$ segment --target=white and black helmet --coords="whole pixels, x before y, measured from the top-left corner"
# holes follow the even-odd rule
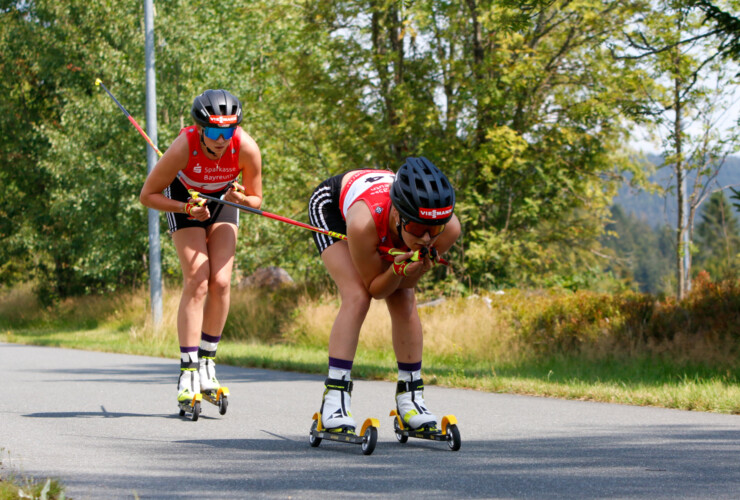
[[[191,111],[192,117],[197,124],[203,127],[214,127],[225,128],[234,127],[240,124],[242,120],[242,107],[239,99],[229,92],[225,90],[216,90],[208,89],[194,99]]]

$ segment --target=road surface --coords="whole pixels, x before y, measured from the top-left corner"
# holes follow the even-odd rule
[[[687,498],[740,499],[740,416],[487,393],[427,386],[424,397],[434,413],[456,415],[463,446],[455,453],[444,443],[411,439],[405,445],[396,441],[389,412],[394,404],[395,383],[357,380],[353,395],[353,412],[358,422],[370,416],[380,419],[378,444],[372,456],[363,455],[360,446],[323,441],[317,449],[307,444],[312,414],[319,409],[323,376],[219,366],[219,380],[232,391],[228,412],[222,417],[215,406],[205,403],[198,422],[179,417],[175,403],[178,360],[0,343],[0,357],[4,398],[0,402],[0,443],[3,475],[12,472],[37,478],[56,477],[67,486],[67,496],[75,499],[274,498],[296,499],[397,498],[449,499],[454,498],[639,498],[662,499]]]

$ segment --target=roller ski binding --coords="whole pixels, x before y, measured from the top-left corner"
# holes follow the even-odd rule
[[[182,417],[188,415],[192,421],[197,421],[201,412],[201,407],[202,395],[200,392],[200,384],[198,372],[195,368],[183,368],[181,372],[178,384],[179,393],[177,398],[179,409],[179,415]]]
[[[228,388],[220,385],[215,376],[215,364],[212,358],[202,358],[199,369],[200,379],[200,383],[202,398],[212,404],[218,407],[220,415],[225,415],[228,407],[228,398],[230,394]]]
[[[437,441],[446,441],[451,451],[458,451],[462,445],[455,415],[447,415],[442,418],[441,429],[437,426],[436,419],[425,407],[422,395],[423,381],[420,379],[412,382],[399,381],[397,385],[397,408],[391,411],[389,416],[394,417],[394,429],[397,440],[402,444],[407,442],[409,437]]]
[[[353,385],[351,381],[326,378],[325,389],[321,410],[313,415],[313,421],[309,435],[309,443],[311,447],[318,447],[323,439],[333,440],[338,442],[361,445],[363,455],[372,455],[377,443],[379,421],[371,417],[365,420],[358,435],[355,431],[355,422],[349,410],[349,398]],[[328,420],[339,425],[329,428],[325,428],[322,421],[325,408],[330,414]]]

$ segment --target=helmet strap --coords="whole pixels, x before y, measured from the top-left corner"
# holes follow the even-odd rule
[[[200,133],[200,141],[201,145],[207,152],[216,157],[217,157],[217,153],[210,149],[206,144],[204,140],[204,132],[203,128],[201,128]]]
[[[396,210],[397,218],[396,227],[398,236],[402,243],[402,244],[406,245],[406,243],[404,239],[403,240],[402,230],[403,230],[401,222],[400,212],[394,207],[392,207]]]

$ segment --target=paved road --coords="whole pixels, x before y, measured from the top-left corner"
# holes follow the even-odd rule
[[[363,455],[359,446],[324,441],[318,448],[310,448],[307,437],[312,415],[319,407],[323,376],[220,366],[219,379],[232,390],[231,404],[225,417],[207,403],[197,423],[178,417],[175,399],[176,360],[16,345],[0,343],[0,360],[4,397],[0,402],[0,443],[3,474],[11,470],[35,477],[61,477],[73,499],[154,498],[422,498],[426,499],[469,498],[740,498],[740,416],[723,415],[487,393],[432,387],[426,389],[426,400],[437,414],[449,413],[457,416],[462,439],[462,450],[452,453],[446,444],[412,439],[404,445],[396,442],[388,414],[393,404],[394,383],[357,381],[352,406],[358,420],[372,415],[380,420],[378,445],[372,456]]]

